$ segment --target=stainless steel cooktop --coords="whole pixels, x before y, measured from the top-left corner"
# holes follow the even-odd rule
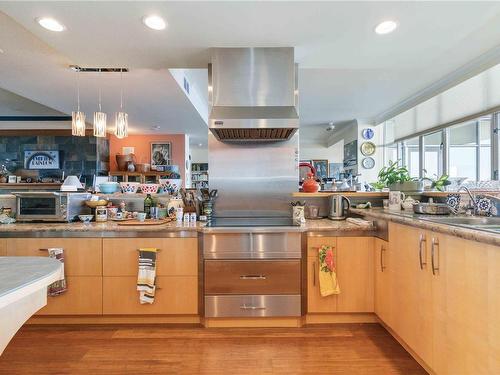
[[[209,222],[207,223],[207,227],[269,227],[294,226],[292,218],[284,217],[217,217],[219,218],[214,218]]]

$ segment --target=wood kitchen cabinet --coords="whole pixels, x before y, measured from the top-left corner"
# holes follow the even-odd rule
[[[121,238],[119,239],[103,239],[103,314],[124,314],[198,314],[198,249],[197,238]],[[138,248],[154,247],[160,250],[157,254],[157,289],[155,295],[155,301],[152,305],[139,303],[139,294],[136,287],[138,267]]]
[[[373,267],[374,251],[374,241],[373,237],[337,237],[337,275],[339,282],[341,292],[337,297],[337,312],[374,312],[374,271]]]
[[[138,266],[138,248],[155,248],[159,249],[157,256],[157,276],[198,276],[198,249],[197,238],[121,238],[119,239],[103,239],[103,276],[137,276]]]
[[[5,239],[0,238],[0,256],[6,256],[7,254],[7,240]]]
[[[39,315],[97,315],[102,314],[102,240],[98,238],[8,238],[6,242],[6,255],[11,256],[48,256],[46,248],[59,247],[64,249],[64,255],[65,273],[68,290],[60,295],[48,298],[46,306],[36,313]]]
[[[129,314],[132,315],[143,315],[155,314],[159,315],[172,314],[198,314],[198,276],[159,276],[156,281],[157,285],[157,289],[155,293],[155,300],[153,304],[140,304],[139,299],[139,293],[136,289],[137,276],[127,276],[123,277],[104,277],[103,282],[103,313],[111,315]]]
[[[308,268],[307,272],[308,294],[308,313],[334,313],[338,312],[347,313],[374,312],[374,289],[373,250],[374,239],[370,237],[308,237]],[[333,246],[334,252],[334,257],[341,294],[324,297],[320,296],[318,276],[319,269],[318,248],[323,245]]]
[[[453,236],[392,223],[390,223],[390,245],[391,253],[390,264],[394,266],[391,285],[393,302],[391,306],[393,323],[391,327],[394,331],[427,365],[435,374],[500,374],[500,326],[498,315],[500,304],[500,294],[498,290],[500,286],[500,249],[496,246],[466,240]]]
[[[430,247],[434,246],[434,266],[432,290],[433,296],[433,314],[434,318],[433,335],[434,360],[432,366],[437,374],[500,374],[500,328],[499,319],[500,295],[499,291],[500,285],[500,248],[443,234],[428,233],[432,235]],[[432,274],[432,257],[430,273]]]
[[[375,278],[374,295],[374,311],[385,324],[392,327],[392,294],[393,290],[392,279],[392,275],[394,271],[393,256],[388,242],[378,238],[375,238],[374,243],[375,248],[374,257]]]
[[[424,230],[400,224],[390,223],[389,229],[390,233],[391,261],[394,260],[394,281],[391,295],[393,299],[392,310],[393,323],[392,327],[403,340],[429,365],[432,363],[433,348],[432,343],[433,318],[432,313],[432,274],[430,270],[430,255],[426,245],[430,239]]]

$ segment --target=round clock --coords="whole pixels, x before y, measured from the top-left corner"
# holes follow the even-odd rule
[[[374,133],[373,129],[369,128],[364,128],[362,132],[362,137],[367,140],[373,139]]]
[[[375,162],[373,158],[369,157],[367,157],[362,160],[362,165],[364,169],[371,169],[375,166]]]
[[[376,149],[376,147],[374,143],[372,142],[363,142],[361,146],[361,151],[364,156],[370,156],[374,154]]]

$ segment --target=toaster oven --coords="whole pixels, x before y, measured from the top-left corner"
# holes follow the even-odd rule
[[[78,192],[21,192],[15,193],[16,199],[16,221],[23,221],[60,222],[70,222],[78,219],[78,215],[90,213],[90,209],[85,205],[85,201],[90,199],[91,194],[86,192],[82,193]]]

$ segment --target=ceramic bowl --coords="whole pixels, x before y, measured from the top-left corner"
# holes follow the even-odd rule
[[[99,206],[106,206],[108,203],[108,201],[104,199],[99,199],[101,200],[91,200],[85,201],[86,205],[91,208],[95,208]]]
[[[128,194],[135,194],[141,184],[137,182],[120,182],[120,186],[123,193]]]
[[[172,195],[177,195],[182,185],[182,179],[160,179],[160,184],[164,192],[169,194]]]
[[[140,186],[142,193],[147,194],[155,194],[157,193],[160,186],[159,184],[141,184]]]
[[[94,215],[78,215],[78,218],[84,223],[90,223],[92,220]]]
[[[119,191],[120,187],[118,183],[116,182],[104,182],[99,184],[99,189],[101,193],[106,194],[111,194],[116,192]]]

